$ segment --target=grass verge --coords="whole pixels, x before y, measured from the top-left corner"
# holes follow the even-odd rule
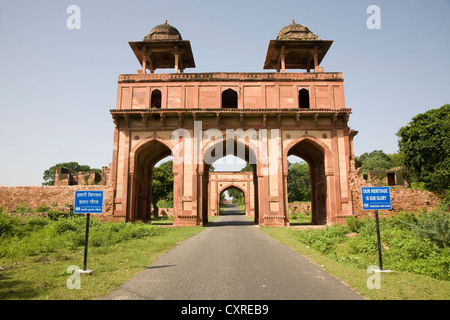
[[[381,289],[368,289],[367,280],[373,274],[368,274],[366,270],[334,260],[326,256],[306,245],[298,241],[298,230],[285,228],[265,227],[261,227],[260,230],[307,258],[311,262],[322,267],[326,271],[333,275],[367,299],[376,300],[446,300],[450,299],[450,281],[439,280],[426,276],[405,272],[381,273]]]
[[[119,287],[124,283],[151,265],[154,260],[182,241],[202,231],[204,227],[184,227],[172,228],[126,224],[122,225],[112,225],[108,228],[137,230],[152,231],[151,235],[144,234],[140,237],[134,236],[123,241],[116,241],[105,244],[96,243],[95,239],[103,235],[110,238],[113,233],[98,222],[93,226],[89,241],[87,268],[95,271],[90,275],[81,275],[81,289],[69,289],[67,285],[70,275],[66,270],[71,266],[83,267],[83,261],[84,245],[78,245],[69,249],[63,245],[61,246],[45,241],[39,244],[39,250],[35,249],[29,255],[31,244],[25,245],[25,241],[29,239],[35,242],[38,237],[44,238],[51,235],[55,238],[61,236],[62,241],[68,241],[68,232],[63,232],[59,229],[55,233],[55,226],[61,227],[62,222],[66,223],[71,221],[45,222],[35,219],[32,224],[36,229],[20,237],[16,234],[5,239],[5,231],[0,238],[0,245],[8,245],[12,250],[3,251],[3,255],[0,259],[0,300],[68,300],[99,299]],[[29,223],[21,224],[15,223],[14,229],[19,230],[31,227]],[[44,245],[54,245],[45,250]],[[37,223],[44,225],[39,228],[35,227]]]

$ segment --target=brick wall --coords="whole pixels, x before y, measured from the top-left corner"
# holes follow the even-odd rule
[[[429,211],[436,207],[439,203],[439,199],[435,193],[429,191],[413,190],[407,187],[397,186],[390,186],[392,210],[389,211],[383,210],[383,214],[395,214],[395,213],[403,210],[415,212],[422,210]],[[362,209],[361,187],[373,187],[374,185],[368,182],[358,175],[355,171],[350,174],[350,182],[352,193],[352,199],[354,215],[359,217],[367,215],[367,213],[373,211],[366,211]]]
[[[103,216],[107,217],[111,216],[112,204],[112,188],[101,186],[78,186],[31,186],[9,187],[0,187],[0,205],[4,208],[6,212],[13,210],[16,205],[23,203],[27,203],[28,207],[33,209],[41,205],[46,205],[54,207],[64,207],[68,205],[73,207],[74,201],[75,191],[79,190],[83,191],[94,190],[104,191],[104,212]]]

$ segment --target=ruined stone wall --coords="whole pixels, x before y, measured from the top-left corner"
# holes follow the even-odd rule
[[[413,190],[407,187],[399,186],[390,186],[392,210],[383,210],[383,214],[391,215],[404,210],[414,212],[425,210],[426,211],[430,211],[439,204],[439,199],[435,193],[429,191]],[[353,208],[353,212],[355,216],[360,217],[365,216],[369,213],[373,213],[373,211],[365,211],[362,207],[362,202],[361,187],[373,187],[373,184],[369,183],[357,174],[355,169],[350,175],[350,180]]]
[[[106,219],[111,216],[112,208],[112,194],[113,192],[111,187],[97,186],[85,186],[78,185],[74,186],[31,186],[9,187],[0,187],[0,206],[2,206],[5,212],[11,211],[18,205],[22,203],[27,203],[27,207],[34,209],[41,205],[47,205],[54,208],[68,207],[69,206],[73,207],[75,194],[75,191],[82,190],[95,190],[104,191],[104,212],[102,216]]]
[[[289,208],[289,213],[290,215],[296,213],[301,213],[305,215],[308,213],[311,214],[311,202],[298,202],[294,203],[290,203],[288,204]]]

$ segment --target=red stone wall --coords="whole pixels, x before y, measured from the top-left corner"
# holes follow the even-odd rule
[[[9,187],[0,187],[0,204],[4,209],[5,213],[12,210],[19,204],[26,203],[32,210],[40,205],[47,205],[51,207],[67,207],[68,205],[73,207],[75,194],[75,191],[80,190],[97,190],[104,191],[104,218],[111,216],[112,200],[112,188],[100,186],[80,186],[31,186]]]
[[[383,214],[394,214],[397,212],[405,210],[407,211],[416,212],[424,210],[429,211],[436,207],[439,203],[439,198],[434,193],[429,191],[413,190],[407,187],[397,186],[390,186],[392,210],[382,210]],[[369,213],[373,213],[373,211],[369,211],[363,210],[362,206],[361,187],[373,187],[374,185],[369,183],[361,177],[356,174],[356,172],[350,173],[350,183],[352,191],[352,199],[354,215],[358,217],[366,216]]]

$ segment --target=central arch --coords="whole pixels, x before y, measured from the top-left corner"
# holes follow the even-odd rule
[[[206,195],[201,198],[202,210],[201,209],[203,225],[208,223],[208,216],[211,208],[210,197],[208,197],[210,178],[209,170],[212,163],[217,160],[228,155],[233,155],[247,162],[252,166],[253,170],[254,200],[253,209],[254,207],[254,219],[256,224],[258,224],[259,218],[259,210],[257,164],[256,148],[250,144],[246,139],[244,142],[236,137],[232,138],[215,141],[211,141],[203,147],[202,152],[203,159],[201,172],[204,172],[201,178],[202,184],[201,182],[202,195]],[[244,193],[247,202],[247,192],[246,192],[240,188]],[[219,193],[219,194],[226,189],[224,188]],[[217,150],[218,156],[216,153]]]

